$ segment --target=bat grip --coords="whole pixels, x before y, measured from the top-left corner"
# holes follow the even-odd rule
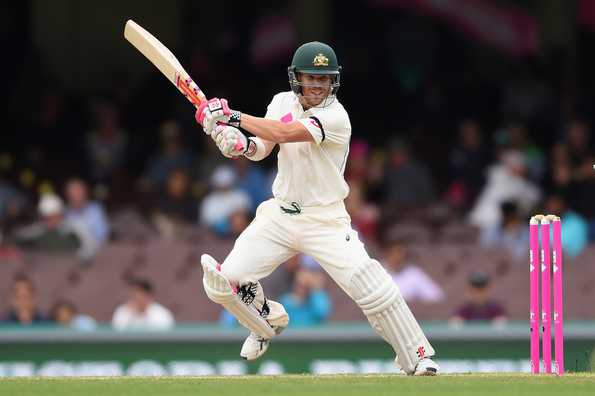
[[[200,103],[201,102],[207,101],[206,95],[205,95],[195,82],[191,79],[190,80],[190,86],[195,93],[196,91],[198,98],[200,99]]]

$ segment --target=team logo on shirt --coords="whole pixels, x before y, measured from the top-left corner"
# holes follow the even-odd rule
[[[317,67],[324,66],[328,66],[329,62],[329,60],[326,56],[321,53],[320,53],[316,55],[313,60],[313,65]]]

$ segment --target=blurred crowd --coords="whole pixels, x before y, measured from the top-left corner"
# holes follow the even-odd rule
[[[183,238],[185,233],[196,228],[222,239],[237,237],[250,222],[258,205],[271,196],[271,186],[275,174],[274,159],[255,164],[245,159],[225,160],[199,128],[184,129],[180,122],[170,119],[160,123],[157,148],[135,174],[127,164],[130,141],[114,102],[100,101],[94,107],[92,127],[85,134],[83,151],[71,154],[86,164],[80,169],[60,168],[62,161],[39,147],[0,155],[0,260],[29,251],[76,255],[84,266],[109,241],[143,238]],[[486,131],[477,119],[467,118],[458,123],[454,141],[444,143],[444,163],[437,164],[449,175],[442,184],[433,174],[436,163],[422,160],[424,148],[415,145],[415,139],[408,133],[391,135],[387,145],[373,146],[363,135],[352,139],[345,177],[352,189],[346,202],[354,227],[367,245],[375,247],[407,299],[431,303],[445,299],[439,282],[432,279],[413,263],[407,263],[404,252],[408,241],[392,231],[395,224],[419,224],[429,229],[437,224],[462,223],[474,229],[481,245],[509,251],[512,256],[522,259],[527,252],[528,238],[527,218],[536,212],[559,214],[563,220],[563,244],[565,255],[578,256],[587,244],[595,239],[595,215],[590,203],[595,201],[595,174],[591,149],[591,129],[585,120],[570,120],[560,132],[560,138],[549,147],[541,147],[535,143],[527,126],[518,121],[507,123],[494,131]],[[300,257],[294,264],[286,263],[273,279],[271,294],[286,304],[304,324],[318,323],[328,316],[331,305],[324,293],[320,273]],[[16,280],[12,290],[13,309],[6,319],[23,323],[49,319],[89,327],[93,321],[77,314],[74,304],[60,300],[46,317],[34,310],[34,287],[23,277]],[[132,300],[115,311],[113,324],[117,329],[152,322],[156,326],[170,326],[175,321],[167,309],[151,301],[152,289],[149,281],[134,282]],[[470,313],[462,308],[455,316],[460,319]],[[223,315],[222,324],[234,322]]]
[[[2,318],[0,323],[19,326],[40,325],[56,325],[75,330],[88,331],[96,329],[97,323],[91,316],[78,312],[76,305],[70,300],[59,300],[54,303],[47,313],[42,312],[38,306],[36,287],[31,279],[26,274],[18,274],[14,279],[9,292],[10,309]],[[115,309],[112,320],[112,327],[117,330],[166,330],[172,328],[175,323],[172,313],[165,307],[156,301],[151,282],[143,279],[132,279],[130,283],[130,291],[129,298]]]
[[[117,240],[185,239],[189,232],[206,233],[221,240],[232,240],[249,224],[259,204],[270,197],[275,171],[275,155],[257,164],[245,159],[228,160],[221,156],[210,138],[184,117],[164,118],[140,134],[124,99],[102,97],[91,101],[85,119],[59,90],[48,90],[42,94],[39,107],[28,127],[33,137],[40,137],[38,144],[0,153],[0,262],[33,251],[78,256],[82,266],[88,265],[103,246]],[[577,257],[595,237],[595,176],[591,127],[586,119],[576,117],[562,123],[552,141],[542,138],[533,108],[526,117],[503,117],[496,128],[473,117],[464,117],[452,126],[452,132],[432,139],[432,123],[425,124],[424,129],[386,130],[381,144],[374,134],[355,124],[345,176],[351,189],[346,205],[361,239],[387,267],[407,300],[431,304],[445,300],[444,285],[432,278],[406,256],[407,245],[416,239],[399,233],[403,225],[421,228],[431,235],[434,230],[454,224],[468,227],[483,247],[504,250],[523,263],[529,246],[527,219],[536,212],[561,215],[563,222],[563,250],[570,257]],[[324,280],[319,268],[300,255],[279,268],[265,284],[270,295],[284,303],[297,323],[312,324],[323,322],[333,308],[324,291]],[[4,319],[22,324],[51,320],[85,328],[93,327],[94,319],[77,313],[74,303],[59,300],[49,314],[42,314],[35,309],[35,288],[25,275],[18,275],[10,292],[12,309]],[[175,323],[172,313],[155,301],[150,279],[131,282],[131,299],[114,312],[113,325],[118,328],[152,325],[165,328]],[[490,279],[486,273],[469,273],[470,305],[453,311],[453,323],[469,318],[502,319],[506,311],[486,296]],[[78,132],[70,147],[55,147],[47,138],[64,130]],[[504,93],[504,104],[519,113],[532,97],[519,104],[515,95]],[[220,322],[229,326],[234,322],[223,314]]]

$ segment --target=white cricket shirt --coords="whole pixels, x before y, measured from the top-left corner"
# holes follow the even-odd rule
[[[337,99],[327,107],[304,110],[297,96],[291,91],[276,94],[268,106],[265,118],[279,120],[286,123],[297,121],[301,122],[314,138],[314,142],[296,142],[279,144],[280,148],[278,156],[278,172],[273,184],[272,190],[274,197],[288,203],[296,202],[300,207],[328,205],[345,199],[349,192],[349,188],[343,177],[348,154],[351,131],[351,125],[347,112]]]

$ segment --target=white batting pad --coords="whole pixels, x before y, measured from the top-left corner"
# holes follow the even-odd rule
[[[351,295],[363,311],[375,331],[385,339],[393,348],[397,355],[397,362],[406,373],[413,373],[417,364],[422,358],[433,356],[435,352],[423,332],[403,298],[398,288],[390,276],[377,260],[371,260],[358,269],[351,278]]]
[[[275,328],[276,334],[279,334],[281,330],[288,326],[289,321],[289,317],[287,313],[282,304],[272,300],[266,299],[267,303],[269,307],[269,314],[267,317],[267,322]]]
[[[261,315],[254,305],[250,303],[246,304],[241,300],[231,286],[229,282],[218,269],[218,264],[215,259],[208,255],[204,254],[201,257],[201,264],[203,268],[203,284],[206,294],[212,301],[221,305],[233,315],[234,315],[241,324],[252,332],[266,339],[270,339],[275,335],[275,331],[271,325]]]
[[[265,298],[263,288],[259,282],[249,282],[244,284],[243,284],[238,288],[236,293],[238,297],[244,304],[251,305],[259,312],[261,317],[265,318],[268,323],[273,327],[277,335],[288,325],[289,319],[288,315],[282,304]]]

